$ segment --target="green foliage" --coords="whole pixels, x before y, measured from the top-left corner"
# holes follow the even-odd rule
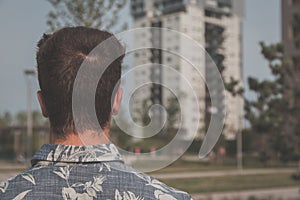
[[[8,112],[3,113],[5,114],[0,115],[0,127],[10,126],[12,122],[12,117],[10,113]]]
[[[193,141],[187,150],[188,153],[194,154],[198,154],[201,147],[203,141],[201,140],[193,140]]]
[[[160,138],[166,139],[170,139],[174,137],[174,135],[176,135],[178,129],[177,126],[179,122],[180,118],[180,106],[177,97],[173,96],[168,99],[165,107],[167,116],[167,122],[165,127],[161,130],[159,134]],[[141,108],[137,109],[137,111],[141,117],[141,121],[142,126],[146,126],[150,123],[149,110],[149,109],[151,105],[151,101],[148,99],[144,99],[142,103]]]
[[[12,132],[6,131],[2,131],[0,137],[0,158],[9,159],[13,158],[14,157],[13,152],[14,152],[13,147],[13,134],[10,133]]]
[[[141,122],[142,127],[143,126],[147,126],[150,122],[149,112],[150,104],[151,104],[149,99],[144,99],[142,102],[142,103],[141,107],[136,110],[139,114],[141,117],[141,121],[137,119],[134,120],[137,121]]]
[[[20,155],[25,153],[26,149],[27,142],[23,142],[27,140],[27,112],[21,111],[13,115],[7,112],[0,114],[0,126],[1,130],[0,139],[0,159],[12,159],[16,158]],[[47,141],[48,133],[43,134],[34,130],[33,133],[32,144],[32,148],[34,152],[39,149],[41,144]],[[48,128],[49,124],[48,120],[42,116],[42,114],[38,111],[32,111],[32,119],[33,127],[44,127]],[[17,131],[14,131],[16,127]]]
[[[33,111],[32,114],[32,122],[33,126],[48,126],[49,124],[48,120],[42,116],[41,112],[39,111]],[[27,124],[27,112],[23,111],[19,111],[14,117],[14,121],[13,119],[15,125],[20,126],[26,126]]]
[[[119,147],[123,149],[130,150],[131,146],[131,136],[127,134],[118,127],[117,126],[113,126],[110,131],[111,141]]]
[[[291,175],[292,179],[300,181],[300,171],[298,171],[296,172]]]
[[[83,26],[96,28],[110,30],[117,24],[119,17],[119,11],[126,6],[127,0],[113,0],[115,1],[107,0],[50,0],[46,0],[51,4],[54,9],[48,13],[47,24],[51,31],[54,31],[66,26]],[[125,29],[127,25],[124,23],[122,29]]]
[[[230,81],[224,83],[225,89],[229,92],[234,96],[241,95],[239,96],[243,95],[244,91],[244,89],[243,88],[238,85],[240,85],[240,81],[237,80],[232,77],[230,77]]]
[[[167,119],[167,128],[168,130],[172,130],[176,129],[176,125],[178,125],[180,117],[180,106],[177,98],[174,96],[175,97],[170,97],[167,102],[168,102],[167,107],[166,105]]]
[[[16,122],[16,125],[23,126],[25,126],[27,122],[27,113],[25,112],[18,112],[16,115],[16,120],[15,118]]]
[[[13,115],[9,112],[5,112],[2,114],[0,114],[0,127],[5,127],[14,125],[19,126],[26,126],[27,124],[27,112],[25,111],[21,111]],[[32,118],[33,126],[48,126],[49,124],[48,120],[44,118],[40,112],[41,111],[33,111],[32,114]]]
[[[262,54],[269,63],[269,68],[274,78],[273,80],[264,80],[260,81],[252,77],[247,78],[250,90],[255,93],[257,98],[251,101],[246,99],[245,104],[245,118],[251,123],[251,130],[254,135],[258,135],[256,142],[256,146],[263,163],[271,157],[269,156],[277,157],[279,154],[279,158],[283,161],[294,160],[296,155],[299,155],[300,143],[300,115],[299,113],[300,109],[299,96],[297,96],[300,90],[298,78],[296,75],[298,70],[297,66],[293,66],[285,57],[283,47],[281,44],[265,45],[262,41],[260,44]]]

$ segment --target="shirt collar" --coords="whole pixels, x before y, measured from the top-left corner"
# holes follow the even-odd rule
[[[122,161],[121,155],[119,153],[115,145],[113,144],[102,144],[90,146],[73,146],[69,145],[51,144],[44,144],[38,152],[34,156],[32,160],[32,165],[34,165],[40,161],[56,162],[73,163],[86,163],[93,162],[114,161]]]

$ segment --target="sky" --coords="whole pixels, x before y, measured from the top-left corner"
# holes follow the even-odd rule
[[[35,52],[36,54],[36,45],[42,34],[47,30],[46,21],[47,14],[51,8],[50,4],[44,0],[0,0],[0,67],[1,71],[0,76],[0,113],[7,111],[13,113],[26,110],[27,101],[26,100],[26,80],[24,74],[24,69],[36,69]],[[261,55],[258,43],[265,40],[266,44],[280,42],[281,35],[280,4],[280,0],[270,0],[266,1],[256,0],[246,0],[246,16],[244,20],[243,50],[244,60],[244,82],[248,76],[256,77],[260,79],[270,79],[271,77],[266,62]],[[33,109],[39,109],[36,98],[34,98],[33,105]],[[252,99],[253,95],[248,91],[246,86],[246,97]],[[34,91],[38,90],[37,80],[34,78]]]

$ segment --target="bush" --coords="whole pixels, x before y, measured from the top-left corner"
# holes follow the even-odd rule
[[[292,179],[300,181],[300,171],[298,171],[296,172],[291,175]]]

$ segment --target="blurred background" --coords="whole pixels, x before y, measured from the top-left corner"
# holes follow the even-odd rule
[[[70,0],[44,0],[40,1],[0,0],[0,68],[0,182],[29,167],[29,160],[42,144],[49,142],[49,122],[43,118],[39,110],[36,94],[38,87],[35,56],[37,42],[44,33],[50,33],[64,26],[82,25],[107,30],[116,33],[132,28],[149,27],[167,28],[186,34],[203,47],[217,66],[224,81],[225,91],[215,87],[214,92],[208,93],[205,83],[214,81],[208,57],[203,53],[196,54],[177,38],[168,37],[160,32],[150,32],[132,36],[132,46],[146,46],[155,42],[163,49],[172,50],[190,55],[189,59],[201,62],[205,70],[203,79],[190,73],[190,82],[200,88],[195,92],[199,100],[201,117],[196,138],[181,158],[167,167],[150,174],[170,185],[191,193],[194,199],[300,199],[300,16],[300,0],[272,0],[267,1],[251,0],[120,0],[113,1],[99,0],[74,1]],[[136,123],[144,126],[149,123],[149,107],[154,104],[163,104],[169,117],[162,132],[149,139],[138,140],[126,134],[113,121],[111,131],[113,142],[123,149],[136,153],[135,157],[129,159],[131,163],[143,162],[143,157],[138,155],[144,152],[153,152],[170,142],[178,130],[180,116],[184,116],[182,140],[189,139],[192,134],[189,130],[191,123],[195,123],[195,108],[193,102],[187,103],[180,109],[179,100],[168,94],[162,86],[153,84],[136,91],[131,102],[132,117]],[[124,75],[134,66],[149,63],[167,64],[182,73],[186,68],[185,64],[172,55],[153,48],[131,53],[125,61],[123,69]],[[220,113],[226,117],[222,134],[214,148],[204,159],[199,159],[198,154],[212,115]],[[173,81],[177,88],[181,88],[181,84],[176,77],[164,75],[160,67],[145,68],[122,82],[124,89],[138,85],[141,80],[150,80]],[[219,107],[212,106],[211,98],[219,100]],[[191,94],[186,94],[181,97],[184,101],[189,98]],[[153,160],[160,156],[153,153]]]

